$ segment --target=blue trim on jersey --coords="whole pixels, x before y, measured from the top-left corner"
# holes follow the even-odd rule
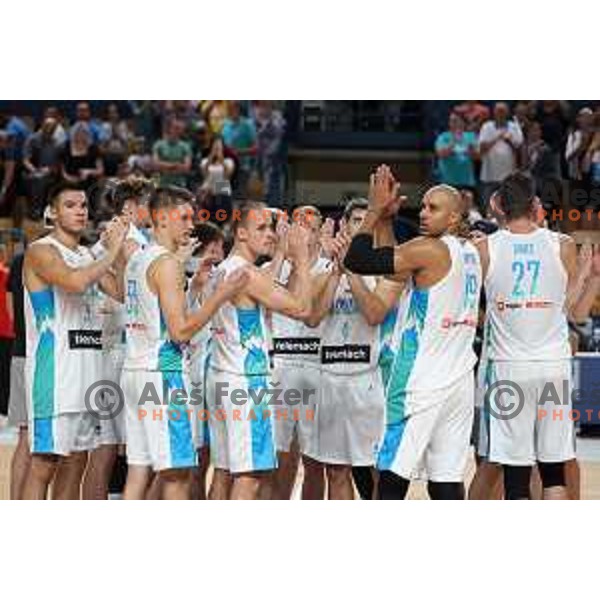
[[[423,328],[428,308],[429,296],[429,291],[416,288],[412,290],[406,321],[403,325],[403,329],[399,346],[392,369],[386,400],[386,424],[397,423],[404,419],[405,410],[406,388],[416,360],[419,348],[419,338]]]
[[[54,453],[54,441],[53,428],[54,418],[33,418],[33,440],[32,453]]]
[[[169,464],[171,468],[190,468],[196,466],[197,458],[190,419],[190,415],[186,412],[188,408],[187,404],[172,403],[171,393],[175,390],[181,390],[187,393],[181,371],[162,372],[163,384],[163,392],[169,395],[168,414],[168,423],[170,458]]]
[[[392,348],[393,340],[393,335],[398,315],[398,305],[388,312],[380,326],[380,352],[378,362],[379,367],[384,389],[385,391],[389,382],[395,357],[395,352]]]
[[[400,445],[406,424],[405,414],[406,404],[406,387],[415,363],[419,348],[419,337],[423,328],[428,307],[429,297],[429,291],[415,288],[411,292],[410,303],[399,346],[393,364],[386,396],[386,427],[383,441],[378,453],[377,466],[378,470],[390,470]]]
[[[55,335],[53,328],[55,321],[55,302],[54,291],[52,286],[38,291],[29,292],[30,301],[33,309],[38,336],[38,341],[35,350],[35,366],[33,375],[32,392],[33,419],[45,419],[54,416],[55,412]]]
[[[268,386],[266,376],[269,371],[269,364],[267,355],[264,350],[266,340],[261,317],[261,311],[259,307],[249,309],[236,308],[240,344],[247,352],[244,362],[244,372],[248,386],[248,390],[266,390]],[[272,420],[264,398],[259,404],[255,404],[249,395],[249,401],[253,403],[254,419],[250,418],[252,457],[253,471],[270,470],[276,468],[276,455]]]
[[[390,470],[392,466],[400,445],[406,425],[406,419],[397,423],[387,425],[384,439],[377,458],[377,469],[381,471]]]
[[[256,419],[250,419],[253,470],[260,471],[273,469],[277,466],[272,418],[264,397],[261,402],[252,406]],[[249,381],[249,389],[267,390],[267,382],[266,377],[262,377],[252,376],[252,382]],[[249,401],[255,403],[251,398],[249,393]]]
[[[182,371],[183,354],[182,347],[180,344],[168,339],[168,331],[162,310],[159,309],[160,321],[160,333],[161,337],[164,341],[159,348],[158,355],[158,371]]]

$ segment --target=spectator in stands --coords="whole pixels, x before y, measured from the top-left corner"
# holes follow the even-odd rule
[[[49,118],[54,119],[57,123],[53,136],[56,143],[60,145],[64,144],[67,140],[67,134],[64,125],[64,117],[57,107],[53,106],[48,106],[44,111],[42,122]]]
[[[10,387],[10,366],[12,341],[14,337],[13,325],[7,304],[7,291],[9,276],[8,259],[6,246],[0,243],[0,415],[6,416],[8,407],[8,395]]]
[[[595,187],[600,187],[600,110],[597,109],[594,117],[595,119],[595,129],[594,134],[585,155],[583,162],[584,168],[589,174],[589,180],[591,185]]]
[[[106,109],[106,116],[102,126],[102,140],[101,149],[104,162],[106,176],[111,177],[116,176],[119,170],[119,166],[126,160],[129,148],[129,143],[131,136],[127,122],[120,118],[118,107],[115,103],[110,103]]]
[[[514,114],[514,121],[519,125],[524,135],[528,126],[532,121],[532,113],[535,114],[535,109],[532,109],[531,102],[522,100],[516,102],[513,112]]]
[[[74,128],[82,124],[86,125],[90,133],[92,142],[92,144],[99,145],[102,140],[102,127],[97,121],[92,118],[92,114],[90,106],[88,102],[83,101],[78,103],[76,107],[76,120],[69,133],[71,137],[73,134]]]
[[[185,129],[185,125],[180,121],[173,119],[167,123],[163,138],[155,143],[153,147],[153,152],[154,168],[160,175],[160,181],[161,185],[174,185],[182,187],[187,187],[187,175],[191,172],[192,153],[190,145],[181,139]]]
[[[214,216],[215,212],[220,209],[224,209],[229,216],[232,207],[231,198],[232,189],[231,182],[235,169],[235,164],[233,159],[225,157],[223,139],[217,136],[212,139],[209,155],[201,161],[201,169],[203,177],[203,182],[201,190],[203,205],[211,212],[211,216]]]
[[[52,117],[44,119],[39,130],[27,139],[24,149],[23,165],[25,170],[25,178],[27,190],[27,195],[30,201],[29,216],[34,220],[39,220],[42,216],[46,203],[47,194],[49,190],[56,182],[60,176],[61,170],[61,156],[62,148],[55,138],[55,132],[59,123]]]
[[[255,126],[251,119],[242,116],[241,109],[239,101],[232,101],[229,107],[229,116],[225,120],[223,125],[222,136],[225,144],[229,147],[237,154],[238,160],[238,171],[236,175],[235,187],[238,195],[243,196],[247,193],[250,179],[255,167],[255,157],[257,150],[257,139]]]
[[[554,100],[538,102],[535,120],[539,122],[542,129],[542,136],[552,153],[549,159],[555,162],[554,168],[562,173],[561,159],[564,154],[570,120],[569,115],[570,110],[568,103]]]
[[[5,130],[0,130],[0,218],[12,217],[14,205],[14,187],[16,162],[11,138]]]
[[[11,142],[11,146],[13,150],[13,155],[17,165],[19,165],[22,160],[22,153],[25,142],[31,133],[30,129],[22,119],[16,116],[12,116],[6,120],[6,123],[0,124],[0,128],[5,130],[9,137]]]
[[[63,150],[61,158],[62,167],[61,172],[64,179],[70,183],[80,186],[83,190],[89,190],[104,173],[103,163],[98,146],[93,141],[92,134],[85,122],[80,121],[71,128],[69,140]],[[92,213],[96,207],[91,206]]]
[[[210,132],[214,135],[221,135],[224,123],[228,115],[229,109],[229,102],[224,100],[203,100],[200,104],[201,113],[205,122],[208,124]]]
[[[565,153],[565,158],[567,163],[569,179],[573,181],[585,181],[589,174],[586,169],[590,165],[584,165],[584,159],[592,141],[594,134],[593,126],[594,116],[592,109],[588,107],[583,107],[578,113],[576,121],[576,127],[571,130],[568,136]]]
[[[283,191],[282,187],[283,171],[284,166],[283,145],[286,123],[280,111],[274,110],[272,101],[257,101],[255,112],[255,117],[258,145],[258,169],[265,188],[265,200],[271,207],[281,207]]]
[[[481,191],[483,206],[487,206],[490,197],[501,181],[509,175],[516,167],[516,152],[523,142],[523,134],[518,124],[509,120],[510,113],[507,103],[499,102],[494,105],[493,119],[484,123],[479,134],[479,148],[482,162],[480,178],[482,185]]]
[[[438,160],[439,182],[458,187],[475,187],[475,180],[474,161],[478,155],[477,145],[478,145],[477,135],[471,131],[465,131],[465,123],[461,116],[453,112],[449,118],[449,130],[438,135],[435,144],[435,150]]]
[[[521,147],[522,159],[521,163],[523,169],[529,173],[535,182],[536,188],[536,192],[541,199],[546,195],[547,185],[553,182],[560,181],[561,177],[560,166],[554,158],[554,153],[547,142],[542,138],[542,126],[537,122],[534,121],[529,123],[526,131],[525,142]]]
[[[466,131],[470,131],[479,132],[484,122],[486,122],[490,117],[490,111],[488,107],[477,101],[465,101],[454,108],[453,111],[464,119]]]

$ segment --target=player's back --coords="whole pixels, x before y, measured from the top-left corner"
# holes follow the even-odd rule
[[[264,307],[256,304],[251,307],[239,307],[231,302],[225,302],[214,315],[211,322],[212,337],[210,367],[216,370],[243,375],[265,375],[269,373],[268,350],[269,346]],[[217,285],[238,268],[250,265],[249,261],[236,254],[231,254],[216,268],[207,285],[207,298],[213,293]]]
[[[150,266],[157,260],[170,254],[166,248],[157,244],[152,244],[143,249],[139,249],[131,256],[125,272],[126,316],[126,345],[124,369],[131,370],[164,371],[181,371],[185,366],[182,345],[170,339],[165,319],[160,306],[158,295],[149,288],[147,277]]]
[[[489,266],[485,282],[489,335],[487,347],[488,358],[495,360],[517,361],[555,360],[569,357],[568,329],[565,306],[568,278],[560,255],[561,235],[545,229],[537,229],[529,234],[516,234],[506,230],[499,231],[488,238]]]

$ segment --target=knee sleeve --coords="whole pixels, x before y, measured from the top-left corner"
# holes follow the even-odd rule
[[[378,498],[381,500],[404,500],[411,482],[390,471],[382,471],[379,473],[378,492]]]
[[[530,499],[530,490],[531,466],[515,466],[503,465],[505,496],[505,500],[519,500]]]
[[[374,483],[372,469],[371,467],[352,467],[352,475],[354,483],[362,500],[372,500],[374,488]]]
[[[563,462],[550,463],[546,462],[538,462],[538,468],[543,488],[559,487],[563,487],[566,485],[565,476],[565,463]]]
[[[461,482],[438,482],[428,481],[428,494],[432,500],[464,500],[465,496],[464,484]]]

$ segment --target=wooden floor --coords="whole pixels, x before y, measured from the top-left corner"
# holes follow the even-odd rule
[[[581,477],[582,499],[600,499],[600,461],[581,461]],[[0,500],[4,500],[9,498],[9,470],[13,447],[8,445],[0,445]],[[422,499],[426,498],[426,493],[423,485],[417,483],[411,487],[410,498],[415,499]],[[472,463],[469,468],[468,481],[471,477],[475,467]]]

